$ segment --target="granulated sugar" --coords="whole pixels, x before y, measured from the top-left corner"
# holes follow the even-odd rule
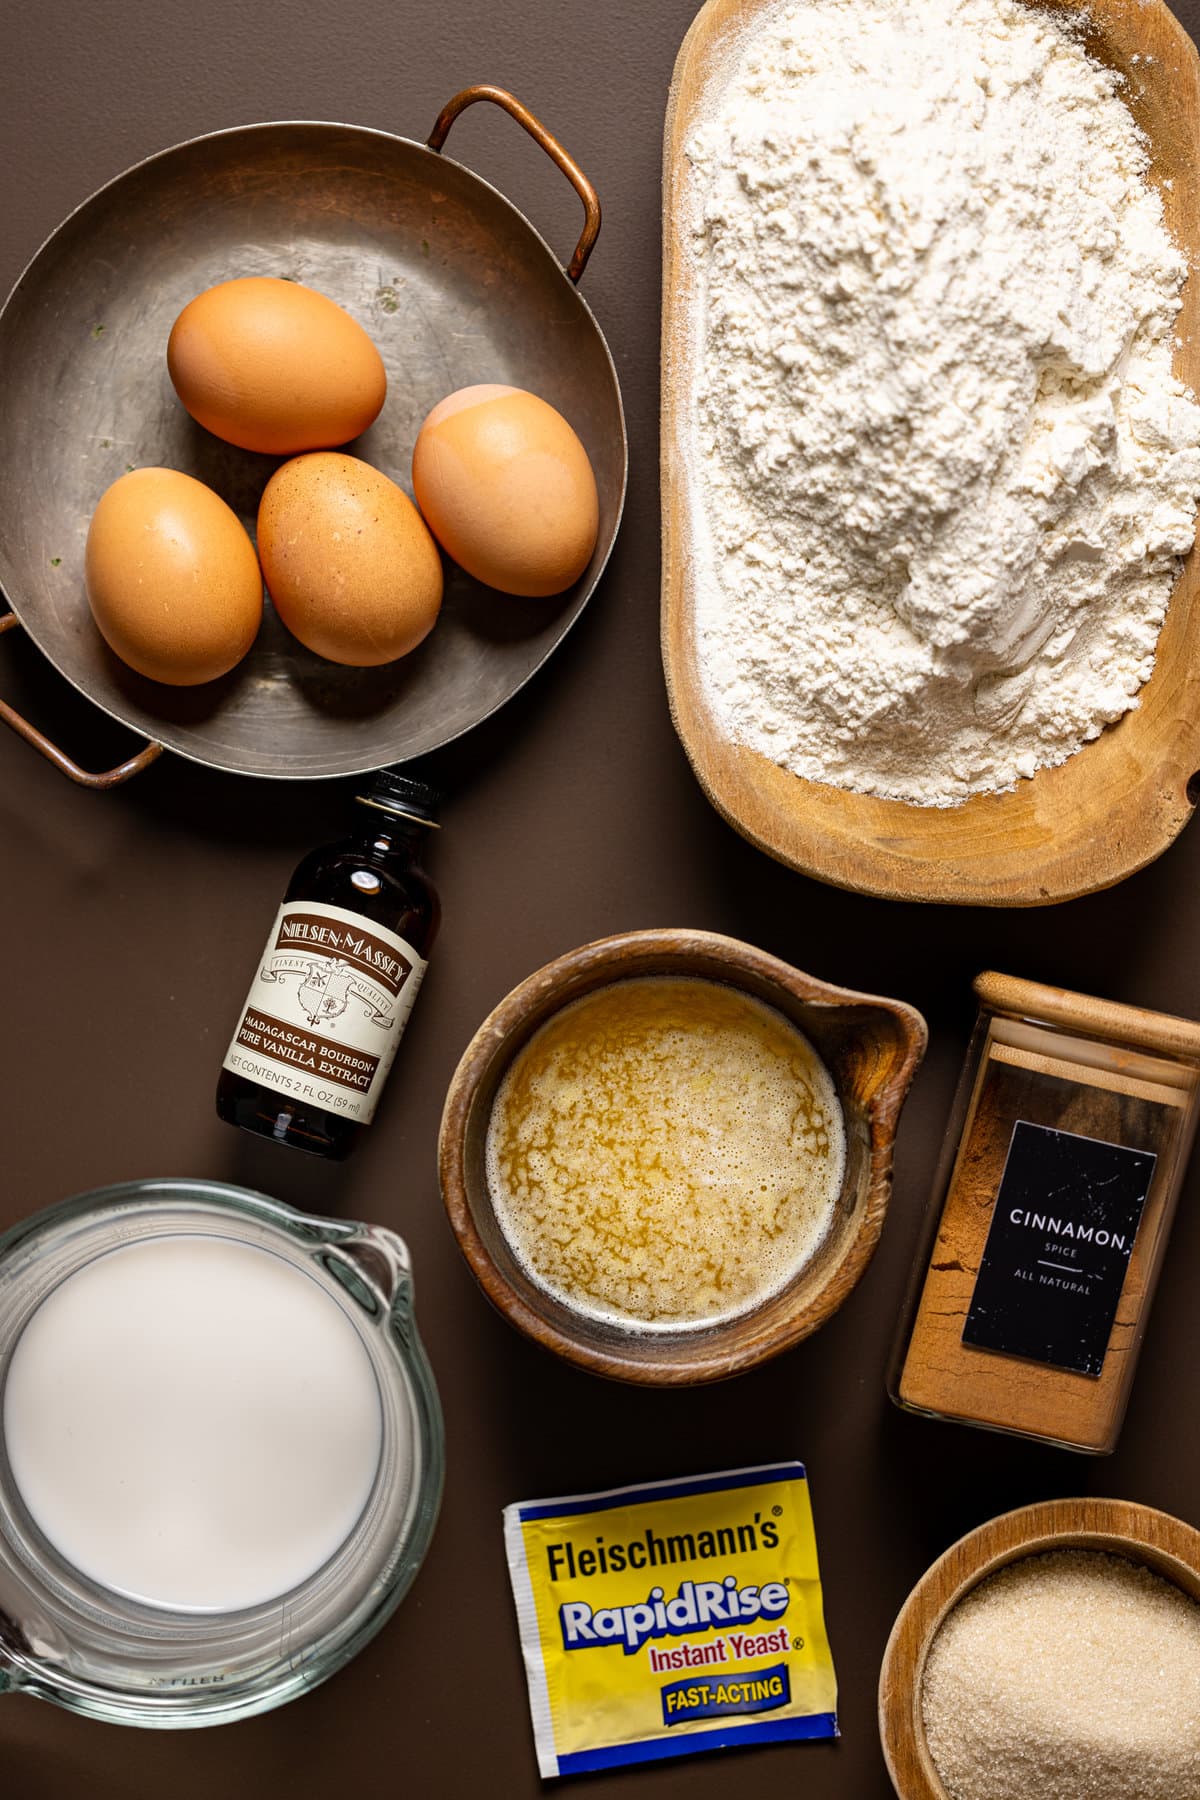
[[[951,1800],[1196,1800],[1200,1793],[1200,1606],[1170,1582],[1121,1558],[1091,1551],[1062,1551],[1024,1559],[990,1578],[954,1608],[933,1643],[926,1667],[922,1700],[928,1747]]]

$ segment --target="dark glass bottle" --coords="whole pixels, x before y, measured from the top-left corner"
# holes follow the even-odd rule
[[[217,1089],[217,1114],[233,1125],[326,1158],[344,1159],[372,1118],[441,922],[437,892],[418,864],[423,838],[436,825],[437,796],[425,784],[390,770],[380,770],[356,797],[363,810],[360,829],[349,837],[316,849],[301,862],[292,878],[228,1049]]]

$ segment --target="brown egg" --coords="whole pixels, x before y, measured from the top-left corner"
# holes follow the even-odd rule
[[[321,656],[343,665],[372,666],[393,661],[414,649],[434,626],[441,604],[444,580],[438,549],[411,500],[386,475],[359,459],[337,453],[317,453],[292,459],[275,472],[263,493],[258,515],[258,547],[267,586],[281,619],[301,642]]]
[[[413,458],[413,491],[427,523],[447,553],[477,580],[514,596],[548,596],[562,592],[579,578],[592,556],[598,533],[599,509],[596,485],[589,458],[579,438],[560,413],[532,393],[498,384],[461,389],[433,408],[420,431]]]
[[[386,375],[379,352],[360,325],[332,299],[301,284],[277,278],[243,278],[219,284],[198,296],[178,315],[166,350],[170,376],[181,402],[198,422],[219,437],[245,449],[277,455],[344,444],[367,428],[378,415],[386,396]]]
[[[211,681],[234,667],[251,648],[261,621],[263,602],[262,576],[250,537],[234,513],[215,492],[190,476],[171,469],[151,467],[127,472],[105,491],[93,515],[86,544],[85,575],[88,597],[97,626],[115,654],[141,674],[170,685],[189,686]]]

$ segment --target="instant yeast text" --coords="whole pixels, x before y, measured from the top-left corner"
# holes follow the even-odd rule
[[[814,1530],[805,1467],[790,1463],[509,1507],[504,1511],[506,1544],[528,1681],[539,1768],[545,1778],[749,1743],[836,1736],[836,1681],[825,1631]]]

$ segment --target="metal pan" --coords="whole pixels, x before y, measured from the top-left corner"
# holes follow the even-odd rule
[[[209,767],[263,777],[314,778],[352,774],[430,752],[482,721],[522,687],[575,623],[601,575],[621,520],[628,452],[617,374],[601,331],[576,289],[601,226],[594,187],[546,129],[504,89],[477,85],[447,104],[426,145],[361,127],[329,123],[269,123],[211,134],[160,153],[118,177],[74,211],[38,252],[0,311],[0,385],[6,416],[0,440],[0,584],[12,610],[0,619],[0,633],[20,624],[60,672],[98,706],[151,741],[117,769],[88,774],[1,701],[1,716],[77,782],[103,788],[134,774],[167,748]],[[590,453],[600,493],[600,538],[588,569],[570,592],[549,602],[501,598],[449,568],[446,603],[434,633],[411,657],[377,670],[344,669],[316,658],[289,636],[270,608],[252,654],[226,678],[198,689],[168,689],[140,678],[109,653],[90,619],[82,561],[89,518],[103,490],[131,465],[173,465],[211,484],[252,528],[260,492],[277,462],[226,446],[193,422],[173,395],[164,353],[172,320],[195,293],[235,275],[290,276],[338,299],[370,332],[388,365],[389,395],[381,417],[350,449],[406,485],[413,442],[424,415],[443,395],[468,384],[495,380],[536,391],[568,417]],[[572,181],[585,206],[584,230],[566,271],[523,215],[484,179],[440,154],[455,118],[479,99],[496,103],[520,123]]]

